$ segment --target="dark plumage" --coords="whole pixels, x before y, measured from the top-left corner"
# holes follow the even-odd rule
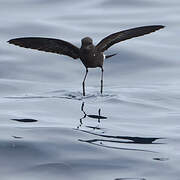
[[[27,48],[34,49],[42,51],[48,52],[65,55],[69,56],[75,59],[79,58],[79,48],[75,46],[68,42],[62,40],[50,38],[34,37],[23,37],[25,38],[20,38],[12,39],[8,41],[11,45],[12,44],[22,47]]]
[[[86,37],[81,40],[81,48],[79,48],[68,42],[58,39],[47,38],[39,37],[28,37],[12,39],[8,41],[10,44],[19,45],[17,46],[28,48],[35,49],[48,52],[60,54],[69,56],[75,59],[81,58],[80,59],[86,68],[86,73],[83,82],[83,94],[85,97],[85,80],[88,72],[88,68],[93,68],[100,67],[102,72],[101,77],[101,95],[103,91],[103,63],[105,58],[109,58],[117,54],[114,54],[105,56],[103,53],[105,51],[113,45],[122,41],[147,34],[151,33],[160,29],[164,28],[164,26],[160,25],[153,25],[151,26],[146,26],[134,28],[118,32],[117,32],[106,37],[99,42],[96,46],[94,45],[92,40],[90,37]]]

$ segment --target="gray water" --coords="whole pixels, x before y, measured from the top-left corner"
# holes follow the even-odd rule
[[[48,180],[160,180],[179,180],[180,170],[179,164],[180,160],[179,142],[180,134],[180,76],[179,45],[180,40],[179,31],[180,9],[180,0],[128,0],[124,1],[118,0],[75,0],[63,1],[53,0],[49,1],[45,0],[0,0],[0,142],[0,180],[37,180],[41,179]],[[92,37],[95,44],[103,38],[111,33],[130,28],[154,24],[161,24],[167,27],[152,34],[119,43],[108,50],[107,54],[119,53],[104,63],[105,76],[105,84],[103,96],[100,95],[100,69],[91,69],[88,75],[86,87],[87,97],[83,98],[81,85],[85,70],[81,62],[64,56],[16,47],[7,43],[9,39],[28,36],[38,36],[64,39],[80,47],[80,39],[86,36]]]

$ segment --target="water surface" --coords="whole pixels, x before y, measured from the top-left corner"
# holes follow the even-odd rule
[[[176,0],[168,1],[153,0],[149,1],[137,0],[115,1],[101,0],[54,1],[40,0],[30,0],[26,1],[18,0],[0,0],[0,90],[0,172],[2,180],[33,180],[45,179],[50,180],[60,180],[84,179],[91,180],[97,179],[110,180],[179,180],[179,166],[180,156],[179,149],[180,89],[179,34],[180,2]],[[88,36],[93,38],[96,45],[102,38],[114,32],[134,27],[153,24],[163,24],[166,28],[149,35],[126,41],[118,44],[109,49],[107,53],[119,53],[104,63],[105,74],[105,84],[103,97],[100,93],[100,72],[99,68],[90,70],[87,79],[87,96],[83,98],[81,85],[85,69],[80,61],[73,60],[68,57],[21,48],[10,45],[6,42],[12,38],[28,36],[40,36],[64,39],[73,43],[79,47],[81,38]]]

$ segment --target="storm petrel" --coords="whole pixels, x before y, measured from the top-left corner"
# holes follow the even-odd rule
[[[103,39],[96,45],[93,44],[93,40],[89,37],[86,37],[81,40],[81,47],[79,48],[72,44],[68,42],[63,40],[50,38],[36,37],[27,37],[12,39],[8,41],[9,43],[20,46],[21,47],[34,49],[38,50],[43,51],[60,54],[69,56],[72,58],[77,59],[79,58],[85,66],[86,70],[82,85],[83,87],[83,96],[85,96],[85,82],[88,72],[88,68],[95,68],[97,67],[101,68],[101,89],[100,91],[102,95],[103,89],[103,65],[104,59],[109,58],[117,54],[105,55],[104,56],[104,51],[105,51],[113,45],[122,41],[136,37],[151,33],[158,30],[162,28],[164,28],[164,26],[160,25],[152,25],[150,26],[146,26],[138,27],[118,32],[112,34],[108,36]]]

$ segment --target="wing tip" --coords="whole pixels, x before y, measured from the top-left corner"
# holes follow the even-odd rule
[[[11,40],[8,40],[7,43],[11,44]]]
[[[165,28],[167,26],[161,25],[153,25],[150,27],[154,28],[155,31],[158,30]]]
[[[146,31],[147,30],[147,33],[144,34],[148,34],[159,30],[165,28],[165,26],[163,25],[150,25],[146,26],[142,26],[138,28],[145,28],[145,33]],[[147,29],[146,29],[146,28],[147,28]]]
[[[11,39],[6,42],[10,44],[15,44],[14,39]]]
[[[136,28],[150,28],[150,29],[155,31],[158,30],[162,29],[166,27],[165,25],[149,25],[145,26],[141,26]],[[136,29],[135,27],[134,29]]]
[[[157,25],[159,29],[162,29],[166,27],[165,25]]]

